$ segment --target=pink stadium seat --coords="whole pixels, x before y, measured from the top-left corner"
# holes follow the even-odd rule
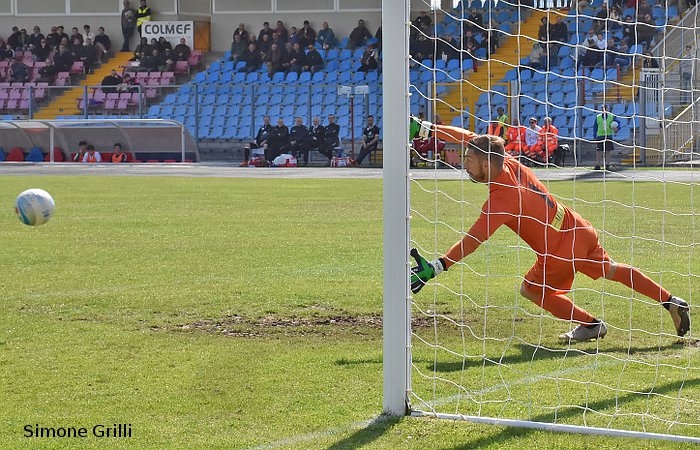
[[[104,108],[108,110],[112,110],[116,108],[116,100],[114,99],[107,99],[104,104]]]
[[[7,100],[3,99],[0,99],[0,110],[2,110],[6,109],[6,104]]]
[[[70,76],[69,72],[59,72],[56,77],[55,84],[57,86],[67,86],[71,84]]]
[[[156,89],[151,87],[152,88],[149,88],[145,89],[145,97],[148,99],[153,99],[157,97],[157,91]]]
[[[18,106],[18,100],[14,99],[11,99],[7,101],[5,109],[12,110],[16,110]]]
[[[22,100],[21,100],[19,105],[19,109],[24,111],[28,111],[30,106],[30,103],[28,99],[24,99]]]
[[[175,67],[175,69],[174,73],[177,74],[185,74],[189,73],[189,65],[187,61],[177,61]]]
[[[117,109],[121,111],[126,111],[128,108],[128,100],[126,99],[119,99],[117,105]]]

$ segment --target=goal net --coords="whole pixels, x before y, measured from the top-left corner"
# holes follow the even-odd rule
[[[384,105],[404,106],[408,113],[427,121],[471,129],[478,133],[502,134],[508,143],[522,141],[510,150],[533,170],[555,200],[593,223],[602,245],[614,261],[639,268],[646,276],[689,303],[691,318],[700,299],[700,182],[697,138],[700,131],[697,45],[698,8],[686,10],[667,2],[648,0],[604,6],[600,0],[563,3],[555,1],[440,2],[412,1],[405,25],[404,54],[408,59],[407,84],[408,100],[393,95],[385,82]],[[579,272],[567,297],[607,325],[608,333],[605,339],[563,343],[558,338],[578,324],[557,318],[520,294],[521,282],[536,259],[535,251],[504,225],[472,253],[429,282],[417,295],[405,290],[407,324],[405,397],[410,414],[566,431],[659,438],[700,442],[700,344],[693,329],[680,339],[668,311],[656,301],[620,283],[602,278],[594,280]],[[440,257],[470,231],[489,195],[489,186],[472,182],[462,167],[465,144],[434,139],[402,140],[406,162],[385,153],[385,202],[390,202],[388,183],[401,187],[401,177],[390,164],[406,167],[407,232],[405,250],[415,247],[429,260]],[[397,74],[390,63],[402,64],[390,51],[394,42],[387,6],[405,2],[384,1],[384,76]],[[406,255],[386,254],[385,275],[392,262],[405,266],[411,263]],[[400,211],[384,223],[396,233],[401,223]],[[385,113],[385,148],[392,144],[387,117]],[[389,328],[384,358],[396,358],[388,355],[392,333]],[[402,365],[401,359],[385,360],[385,376],[388,364]],[[385,252],[403,248],[386,241]],[[551,125],[549,136],[539,128]],[[385,291],[385,322],[389,295]],[[535,152],[522,149],[539,145]],[[394,237],[385,230],[385,241]]]

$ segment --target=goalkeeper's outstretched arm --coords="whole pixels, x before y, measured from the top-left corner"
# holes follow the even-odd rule
[[[477,134],[469,130],[462,128],[453,126],[433,124],[427,121],[423,121],[415,117],[411,117],[411,139],[418,137],[424,139],[434,137],[441,140],[464,145],[470,140],[478,136]]]

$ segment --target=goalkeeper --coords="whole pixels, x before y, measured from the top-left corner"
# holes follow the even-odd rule
[[[427,261],[414,248],[411,252],[418,265],[412,269],[411,288],[415,294],[430,280],[473,252],[503,224],[520,236],[537,254],[537,260],[524,277],[519,293],[558,318],[576,322],[579,326],[559,337],[564,342],[591,340],[604,337],[607,332],[606,325],[588,312],[577,306],[565,294],[571,290],[575,274],[580,272],[593,279],[606,278],[623,284],[648,297],[660,302],[670,313],[678,336],[684,336],[690,329],[689,307],[685,301],[671,294],[636,268],[612,261],[600,243],[595,228],[578,214],[558,202],[530,169],[520,164],[516,159],[505,154],[503,140],[497,136],[479,135],[462,128],[433,124],[412,119],[411,138],[417,134],[424,138],[431,137],[465,145],[464,168],[473,182],[489,184],[489,194],[480,215],[467,234],[441,257],[433,261]]]

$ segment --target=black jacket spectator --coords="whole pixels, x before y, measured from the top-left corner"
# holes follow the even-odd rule
[[[289,70],[299,73],[306,64],[306,55],[304,51],[298,42],[294,44],[292,49],[289,54]]]
[[[432,25],[432,18],[428,15],[426,11],[421,11],[417,17],[412,21],[411,35],[415,36],[422,32],[427,33]]]
[[[330,152],[326,149],[324,145],[325,133],[325,127],[321,126],[319,117],[313,117],[313,125],[309,129],[309,135],[308,146],[310,150],[317,150],[329,159],[329,163],[333,156],[332,151],[332,147]]]
[[[230,60],[234,62],[234,67],[241,57],[246,51],[247,45],[244,41],[242,41],[239,35],[233,35],[233,41],[231,45],[231,53]]]
[[[310,45],[305,57],[306,59],[303,70],[307,71],[311,71],[313,73],[323,70],[324,66],[324,62],[321,55],[318,51],[313,45]]]
[[[248,73],[256,71],[261,67],[262,63],[262,57],[261,52],[257,50],[256,44],[250,43],[245,53],[242,55],[241,60],[246,62],[246,66],[241,70]]]
[[[28,45],[31,45],[35,47],[35,48],[40,46],[41,42],[41,41],[45,39],[45,36],[40,32],[40,28],[36,25],[33,29],[33,33],[32,34],[28,36]]]
[[[272,40],[272,35],[274,31],[274,30],[270,28],[269,23],[270,22],[263,22],[263,27],[258,34],[258,42],[262,42],[263,40],[263,36],[268,34],[268,38],[271,42]]]
[[[249,39],[249,35],[247,30],[245,29],[245,25],[242,23],[240,23],[238,28],[234,31],[233,36],[239,35],[240,36],[242,41],[248,43]]]
[[[550,26],[550,36],[551,40],[556,42],[565,43],[569,40],[568,28],[566,24],[562,19],[561,16],[558,16],[556,22]]]
[[[186,43],[185,39],[181,37],[180,42],[175,48],[173,53],[174,53],[175,60],[180,61],[187,61],[191,53],[190,47]]]
[[[46,39],[43,39],[38,46],[35,46],[32,51],[32,52],[35,57],[36,61],[40,62],[44,62],[49,56],[52,50],[46,41]]]
[[[376,52],[372,46],[373,45],[369,45],[363,54],[360,60],[361,64],[360,68],[358,68],[358,71],[365,72],[372,70],[376,70],[378,68],[378,64]]]
[[[473,32],[480,32],[484,30],[483,15],[474,10],[472,10],[470,15],[467,18],[464,23],[463,30],[464,34],[468,30]]]
[[[367,125],[363,131],[362,144],[359,155],[356,161],[357,166],[361,165],[364,158],[377,149],[379,137],[379,127],[374,124],[374,116],[368,116]]]
[[[10,68],[10,82],[24,82],[28,81],[29,73],[29,69],[20,59],[16,59],[12,64]]]
[[[101,45],[104,49],[107,52],[111,50],[111,40],[109,36],[104,33],[104,28],[100,27],[98,30],[98,34],[95,37],[94,44],[97,45]]]
[[[625,19],[625,23],[623,25],[622,29],[623,39],[627,39],[630,46],[636,45],[637,39],[636,25],[633,21],[632,17],[628,15]]]
[[[276,44],[273,44],[269,52],[266,56],[265,61],[268,69],[268,73],[271,78],[275,72],[280,72],[285,71],[289,66],[289,61],[287,57],[286,52]]]
[[[39,68],[38,73],[39,75],[38,82],[46,82],[50,84],[54,83],[57,72],[56,68],[51,59],[52,58],[48,58],[46,62],[48,64],[43,67]]]
[[[129,47],[131,37],[136,27],[136,11],[130,4],[129,0],[124,0],[123,4],[124,6],[121,12],[121,25],[124,42],[121,50],[126,52],[130,51],[130,45]]]
[[[113,93],[117,91],[115,87],[119,85],[123,82],[123,78],[117,74],[116,70],[112,70],[110,75],[105,76],[101,82],[101,86],[103,86],[102,91],[106,93]]]
[[[365,45],[366,40],[372,38],[372,35],[366,27],[364,20],[360,19],[357,27],[353,29],[349,36],[349,44],[353,49]]]
[[[303,26],[298,33],[299,44],[301,45],[301,48],[305,48],[314,43],[316,39],[316,32],[311,28],[308,20],[305,20]]]
[[[69,72],[74,60],[74,56],[66,47],[60,46],[58,52],[54,57],[54,65],[58,72]]]
[[[339,125],[335,121],[335,117],[332,115],[330,115],[328,124],[325,128],[323,144],[328,150],[332,151],[336,147],[340,146],[340,136],[339,138],[340,129]]]
[[[269,35],[263,35],[262,39],[258,41],[257,46],[258,51],[260,51],[266,58],[269,53],[270,53],[271,47],[273,42]]]
[[[61,38],[57,32],[56,27],[52,27],[51,32],[46,37],[47,42],[51,49],[57,49],[58,46],[60,42]]]
[[[14,51],[19,45],[20,41],[20,34],[21,34],[18,27],[14,26],[12,29],[12,34],[8,37],[7,42]]]
[[[281,41],[285,43],[289,41],[289,35],[288,31],[284,25],[283,22],[278,20],[274,32],[278,34]]]

